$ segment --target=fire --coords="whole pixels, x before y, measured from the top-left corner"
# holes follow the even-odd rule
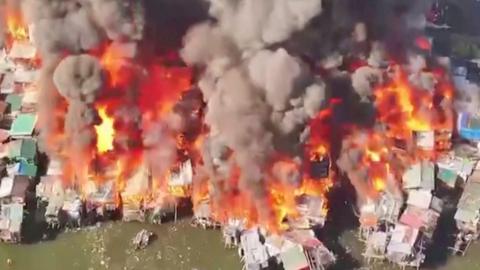
[[[381,191],[385,190],[386,186],[385,180],[381,178],[375,178],[373,179],[373,183],[374,189],[378,192],[383,192]]]
[[[387,136],[393,138],[410,139],[413,131],[427,131],[447,129],[452,131],[453,125],[453,111],[452,106],[453,88],[444,72],[440,70],[435,70],[431,72],[433,78],[436,82],[433,90],[429,89],[422,89],[410,83],[405,73],[401,68],[397,66],[391,81],[387,84],[379,87],[375,90],[375,103],[377,111],[378,120],[383,123],[388,127]]]
[[[11,38],[15,41],[24,41],[29,39],[29,37],[28,30],[23,21],[23,19],[20,11],[14,10],[8,10],[7,13],[6,17],[6,21],[8,32]]]
[[[104,51],[100,58],[100,61],[103,67],[107,72],[109,80],[110,87],[115,87],[127,85],[130,82],[132,74],[126,68],[127,60],[123,58],[121,49],[114,45],[109,45]]]
[[[427,131],[432,129],[432,121],[428,112],[423,112],[427,110],[426,107],[423,111],[419,109],[427,104],[427,107],[431,108],[433,96],[428,91],[416,89],[410,85],[406,77],[400,69],[397,69],[391,82],[384,86],[377,88],[375,92],[375,103],[378,113],[379,120],[388,126],[391,137],[398,138],[407,138],[411,137],[412,131]]]
[[[113,149],[113,142],[115,133],[114,124],[114,119],[108,115],[106,111],[106,107],[101,107],[98,109],[98,113],[102,121],[101,125],[96,125],[95,128],[97,135],[97,151],[100,153],[104,153],[109,151]]]

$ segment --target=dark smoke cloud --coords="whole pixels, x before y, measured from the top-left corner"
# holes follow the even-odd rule
[[[205,119],[210,131],[203,155],[204,166],[214,187],[213,196],[217,199],[226,193],[221,191],[233,189],[228,180],[235,165],[241,170],[239,187],[241,191],[251,195],[258,211],[266,218],[269,209],[265,207],[270,167],[272,163],[275,168],[275,154],[280,153],[293,158],[301,155],[300,138],[309,120],[315,116],[325,103],[327,97],[326,86],[320,78],[313,75],[307,65],[301,59],[289,54],[285,49],[267,50],[267,46],[283,41],[293,33],[303,28],[309,20],[321,11],[321,2],[313,0],[293,4],[289,1],[210,1],[210,14],[218,21],[203,23],[192,27],[185,37],[185,45],[181,53],[188,65],[204,67],[205,71],[198,83],[207,105]],[[299,184],[299,172],[289,171],[276,176],[282,181]]]

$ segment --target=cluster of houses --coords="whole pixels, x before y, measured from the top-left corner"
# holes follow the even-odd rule
[[[419,268],[426,259],[425,251],[435,245],[435,233],[449,234],[450,238],[456,237],[455,245],[449,248],[456,253],[464,254],[471,242],[479,237],[478,228],[480,204],[480,172],[476,169],[478,158],[475,147],[469,151],[461,150],[462,146],[457,149],[443,153],[441,157],[434,162],[427,160],[420,160],[405,171],[402,180],[403,195],[395,195],[386,191],[382,193],[378,200],[372,200],[363,205],[360,210],[360,219],[359,237],[365,244],[363,255],[367,263],[388,262],[398,265],[402,268],[411,267]],[[457,231],[441,232],[436,231],[440,215],[453,208],[455,212],[454,218],[457,225]],[[458,204],[454,204],[460,195]]]
[[[35,201],[34,192],[34,185],[38,179],[39,165],[39,158],[37,154],[37,144],[34,135],[34,131],[37,119],[36,110],[38,91],[35,85],[36,72],[35,65],[36,50],[29,40],[14,42],[8,49],[4,48],[0,53],[0,73],[1,77],[0,88],[0,171],[0,240],[7,242],[18,242],[22,240],[23,221],[28,209],[33,206]]]
[[[246,228],[243,220],[235,219],[231,219],[222,227],[224,241],[227,248],[238,248],[238,253],[244,266],[243,269],[250,270],[273,269],[281,269],[276,267],[281,267],[286,270],[301,270],[305,269],[316,270],[324,270],[335,263],[336,258],[315,235],[311,228],[292,228],[280,235],[276,234],[272,234],[260,227]]]

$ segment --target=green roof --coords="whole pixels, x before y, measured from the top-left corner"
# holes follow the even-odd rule
[[[20,175],[30,176],[31,177],[35,177],[37,174],[37,169],[38,169],[36,165],[32,163],[22,160],[20,163],[20,167],[19,171]]]
[[[8,94],[5,101],[11,106],[11,111],[17,111],[21,109],[23,97],[19,95],[15,94]]]
[[[18,158],[26,160],[31,161],[36,158],[37,149],[37,145],[34,139],[23,139],[21,140],[13,141],[10,143],[9,150],[9,157],[13,159],[14,158]]]
[[[35,158],[37,151],[37,146],[36,141],[35,141],[31,139],[25,139],[23,140],[22,141],[21,150],[21,154],[20,156],[28,160],[32,160]]]
[[[11,127],[10,131],[10,135],[13,136],[27,136],[32,135],[36,122],[37,118],[35,114],[19,114],[14,120]]]

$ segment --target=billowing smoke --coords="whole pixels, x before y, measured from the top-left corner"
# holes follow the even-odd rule
[[[214,23],[204,23],[194,26],[185,37],[185,44],[181,53],[184,60],[190,65],[203,67],[205,71],[198,83],[207,105],[205,119],[210,131],[205,147],[203,158],[208,177],[212,181],[214,200],[222,200],[221,196],[228,196],[239,191],[250,196],[256,209],[262,218],[267,218],[270,213],[265,204],[268,194],[268,188],[272,180],[269,173],[277,161],[277,155],[285,155],[293,159],[302,156],[300,136],[305,132],[307,123],[314,117],[324,104],[327,96],[325,86],[321,79],[313,75],[310,68],[299,58],[292,55],[282,48],[271,50],[266,47],[287,40],[291,34],[301,29],[315,16],[321,11],[321,1],[250,1],[211,1],[210,14],[218,21]],[[238,186],[230,182],[230,177],[235,168],[240,169],[240,181]],[[290,173],[288,179],[275,179],[299,185],[299,179],[295,173]]]
[[[98,58],[103,47],[113,41],[119,44],[142,39],[144,23],[141,1],[111,0],[107,1],[85,0],[21,0],[24,18],[29,25],[34,25],[31,37],[39,51],[42,62],[39,81],[39,87],[41,92],[38,109],[40,129],[40,148],[51,156],[57,156],[67,152],[71,146],[83,152],[92,147],[95,140],[94,125],[99,123],[95,105],[105,94],[99,94],[112,80],[112,73],[101,70],[112,68],[100,62]],[[90,157],[82,156],[84,163],[88,163]],[[111,113],[121,114],[122,108],[114,108],[119,110]],[[130,93],[125,96],[135,96]],[[132,115],[131,110],[126,114]],[[137,119],[137,126],[141,122]],[[128,101],[124,103],[130,105]],[[96,56],[87,56],[91,54]]]
[[[64,131],[65,133],[65,141],[68,146],[68,152],[75,153],[75,165],[71,167],[83,170],[89,165],[84,163],[88,161],[88,157],[93,155],[91,150],[94,148],[96,136],[94,125],[99,123],[99,120],[94,103],[104,86],[105,75],[99,62],[95,57],[88,55],[79,55],[77,56],[69,56],[62,60],[56,69],[53,75],[53,81],[59,92],[68,101],[68,110],[65,119]],[[82,175],[81,171],[74,171],[75,175],[79,176]]]

